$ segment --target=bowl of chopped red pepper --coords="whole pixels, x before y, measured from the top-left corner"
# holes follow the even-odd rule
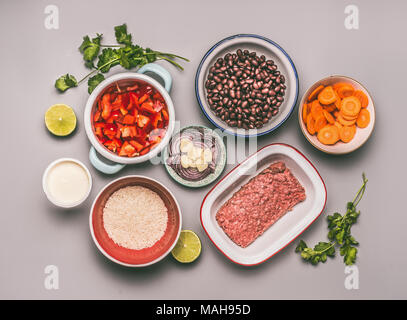
[[[136,73],[122,73],[111,76],[98,85],[89,98],[85,110],[85,128],[89,139],[94,149],[105,158],[114,162],[115,164],[108,163],[97,157],[92,149],[90,154],[91,162],[98,170],[107,173],[115,173],[128,164],[134,164],[146,161],[157,155],[168,143],[173,131],[175,118],[175,113],[173,104],[169,94],[172,82],[170,74],[161,66],[154,64],[147,64]],[[147,72],[155,73],[164,80],[164,86],[153,78],[145,74]]]

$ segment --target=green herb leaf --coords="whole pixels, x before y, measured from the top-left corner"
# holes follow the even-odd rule
[[[78,83],[76,79],[73,75],[67,74],[58,78],[55,83],[55,88],[59,90],[61,92],[65,92],[66,90],[70,88],[75,87],[79,84]]]
[[[130,45],[132,44],[132,38],[131,34],[128,34],[127,31],[127,26],[128,25],[125,24],[121,25],[114,27],[115,33],[116,41],[121,44]]]
[[[101,72],[105,73],[109,71],[111,67],[120,64],[120,59],[121,57],[120,52],[121,51],[110,48],[105,48],[99,56],[99,60],[98,61],[97,66]]]
[[[83,55],[83,57],[86,62],[85,64],[88,68],[94,64],[89,64],[89,62],[92,62],[97,56],[99,52],[102,35],[101,34],[97,34],[97,36],[91,40],[88,36],[83,37],[83,41],[80,47],[79,46],[79,50]]]
[[[330,242],[320,242],[312,249],[308,247],[302,239],[294,251],[300,253],[302,258],[314,265],[327,260],[327,257],[335,257],[335,245],[340,245],[340,255],[344,257],[344,263],[347,265],[351,265],[355,263],[358,250],[355,246],[359,244],[351,234],[351,226],[356,223],[361,211],[356,211],[356,208],[363,195],[366,188],[367,180],[364,174],[362,174],[363,183],[352,202],[348,202],[346,206],[347,211],[343,216],[337,212],[332,215],[327,215],[328,227],[329,231],[327,236]]]
[[[100,73],[99,73],[94,76],[90,78],[89,77],[88,84],[88,91],[90,95],[94,89],[105,79],[104,75]]]

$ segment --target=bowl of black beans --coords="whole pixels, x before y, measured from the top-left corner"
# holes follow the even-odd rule
[[[289,118],[297,102],[299,88],[297,71],[293,62],[287,53],[277,44],[271,40],[258,35],[246,34],[239,34],[224,39],[215,44],[204,56],[197,70],[195,81],[195,89],[198,102],[204,114],[212,124],[228,133],[240,136],[250,137],[264,135],[276,129]]]

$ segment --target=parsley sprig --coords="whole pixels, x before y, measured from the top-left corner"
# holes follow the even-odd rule
[[[294,251],[301,254],[302,259],[316,266],[320,262],[324,263],[327,259],[327,257],[335,257],[336,246],[339,246],[340,255],[344,257],[343,260],[346,265],[351,265],[355,263],[358,250],[356,247],[359,244],[351,234],[351,226],[356,223],[361,211],[356,211],[356,209],[363,196],[366,189],[367,181],[365,174],[362,174],[363,183],[352,201],[347,203],[346,212],[343,216],[337,212],[327,217],[329,230],[328,235],[329,242],[320,242],[312,248],[307,246],[307,245],[302,239]]]
[[[114,27],[117,44],[113,45],[108,45],[102,44],[102,34],[98,34],[93,39],[88,36],[84,36],[81,44],[79,50],[82,54],[86,67],[93,70],[78,81],[73,75],[66,74],[58,78],[55,83],[55,87],[62,93],[69,89],[77,86],[88,78],[88,92],[91,93],[97,85],[105,79],[103,73],[108,73],[113,66],[120,65],[126,69],[130,69],[143,66],[144,65],[159,60],[165,60],[181,70],[184,68],[174,60],[181,59],[185,61],[189,61],[188,59],[175,54],[158,51],[153,50],[149,48],[143,48],[138,45],[133,44],[131,34],[127,33],[127,26],[125,24]]]

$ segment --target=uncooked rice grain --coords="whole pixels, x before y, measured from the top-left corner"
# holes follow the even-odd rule
[[[151,247],[163,236],[167,226],[168,216],[167,209],[163,201],[157,193],[147,188],[139,186],[129,186],[120,189],[113,193],[107,201],[103,211],[103,217],[104,227],[110,238],[117,244],[125,248],[139,250],[146,248]]]

